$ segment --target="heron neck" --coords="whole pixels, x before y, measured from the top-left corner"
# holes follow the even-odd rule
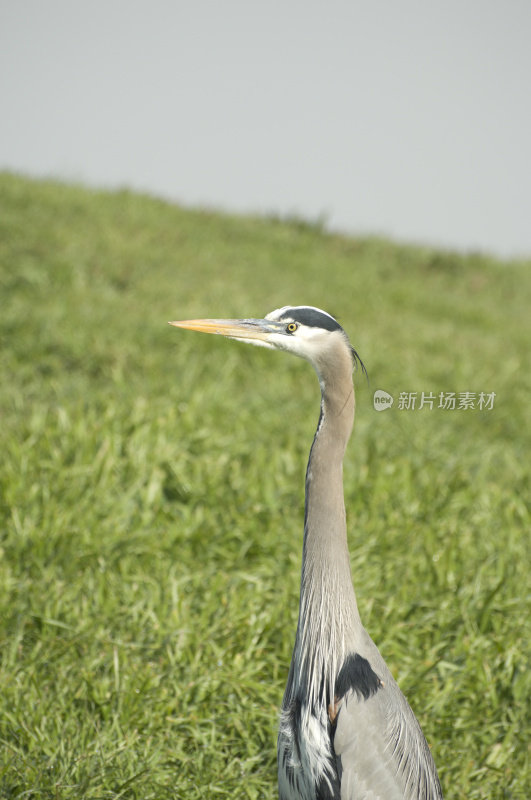
[[[325,383],[323,387],[320,418],[310,453],[306,474],[304,542],[303,551],[303,591],[310,580],[313,592],[318,588],[318,577],[322,575],[324,565],[336,573],[341,583],[327,584],[327,595],[333,602],[335,594],[329,590],[330,585],[339,587],[345,592],[352,590],[343,487],[343,458],[353,425],[355,402],[352,381],[349,377],[349,385],[345,391],[331,393]]]
[[[343,489],[342,464],[345,450],[353,425],[355,402],[350,368],[349,375],[336,385],[321,380],[322,393],[321,414],[309,458],[306,477],[305,523],[298,636],[300,647],[299,652],[312,662],[309,674],[319,674],[330,687],[336,676],[336,664],[341,662],[355,637],[357,626],[361,626],[351,577]],[[309,667],[309,662],[298,665],[302,672]],[[319,690],[316,685],[312,687],[316,700]]]

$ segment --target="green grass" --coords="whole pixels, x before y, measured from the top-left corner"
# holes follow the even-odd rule
[[[0,385],[0,798],[68,799],[276,798],[276,725],[297,619],[305,463],[318,413],[318,385],[310,367],[298,359],[168,327],[166,320],[199,316],[260,316],[285,303],[318,305],[339,316],[369,369],[371,388],[358,376],[356,427],[345,460],[345,488],[353,571],[362,617],[416,711],[435,755],[446,798],[528,798],[531,781],[528,759],[529,726],[529,443],[531,265],[331,235],[301,221],[233,217],[187,210],[127,192],[105,193],[0,175],[1,380]],[[491,411],[398,410],[373,411],[372,390],[495,392]]]

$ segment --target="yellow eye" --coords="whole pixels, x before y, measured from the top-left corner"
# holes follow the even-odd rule
[[[288,332],[293,333],[297,330],[298,326],[295,322],[292,322],[288,324],[286,329],[287,329]]]

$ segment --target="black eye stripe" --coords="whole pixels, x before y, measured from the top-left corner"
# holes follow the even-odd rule
[[[294,321],[309,327],[317,327],[331,331],[341,329],[341,327],[337,321],[331,317],[315,309],[307,307],[301,308],[289,308],[284,311],[283,318],[287,318],[291,321]]]

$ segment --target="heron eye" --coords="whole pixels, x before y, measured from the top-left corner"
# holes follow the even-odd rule
[[[286,326],[286,330],[290,333],[294,333],[297,329],[298,327],[297,323],[293,322],[291,322]]]

